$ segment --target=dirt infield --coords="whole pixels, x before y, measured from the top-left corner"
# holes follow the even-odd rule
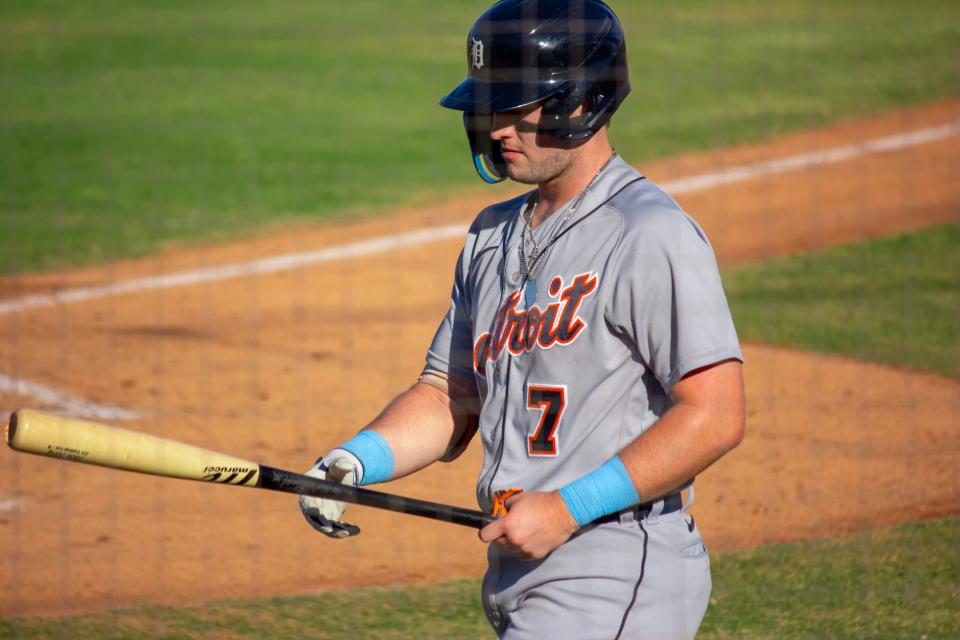
[[[0,374],[38,383],[88,399],[128,407],[146,415],[131,426],[290,469],[306,469],[317,455],[345,439],[414,379],[447,297],[459,240],[448,240],[262,276],[143,292],[0,315]],[[125,474],[15,454],[3,449],[0,463],[0,615],[58,615],[143,602],[194,603],[220,598],[299,593],[357,585],[416,582],[481,574],[485,550],[471,530],[361,508],[350,513],[366,532],[356,539],[336,543],[314,533],[301,521],[294,497]],[[960,382],[842,359],[747,344],[748,436],[741,448],[698,480],[695,512],[714,551],[786,540],[839,535],[863,527],[960,512],[958,413]],[[710,234],[723,265],[889,234],[959,218],[960,182],[956,178],[960,138],[956,137],[688,193],[678,198]],[[299,228],[224,246],[174,250],[147,260],[0,280],[0,300],[350,242],[469,218],[490,194],[475,193],[422,210],[310,229]],[[753,145],[650,164],[643,171],[658,182],[960,121],[960,100],[855,121]],[[385,486],[390,491],[471,507],[480,453],[475,443],[461,460]],[[0,392],[0,412],[25,405],[43,408],[35,399]]]

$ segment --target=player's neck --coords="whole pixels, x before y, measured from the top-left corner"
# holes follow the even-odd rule
[[[530,223],[530,228],[535,228],[566,203],[570,201],[589,185],[598,172],[608,161],[613,151],[605,135],[598,134],[579,149],[575,159],[565,171],[548,181],[538,185],[539,201]]]

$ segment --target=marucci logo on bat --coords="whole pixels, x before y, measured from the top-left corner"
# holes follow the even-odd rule
[[[205,475],[201,478],[203,481],[242,485],[246,484],[253,479],[257,472],[257,468],[241,467],[208,466],[203,469]],[[241,479],[237,480],[238,476]]]

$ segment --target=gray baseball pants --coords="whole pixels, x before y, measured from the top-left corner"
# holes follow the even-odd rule
[[[484,609],[489,621],[502,640],[624,639],[677,640],[694,638],[706,610],[711,589],[710,561],[699,531],[691,515],[684,510],[658,516],[655,509],[641,520],[630,513],[622,514],[617,521],[585,527],[546,558],[539,561],[523,561],[491,544],[488,551],[489,568],[483,582],[482,594]]]

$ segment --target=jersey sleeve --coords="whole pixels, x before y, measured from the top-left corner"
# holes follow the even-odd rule
[[[694,220],[679,210],[663,209],[646,213],[642,221],[625,229],[612,264],[614,281],[607,309],[607,323],[631,344],[636,354],[668,393],[684,375],[694,370],[730,359],[744,360],[722,285],[714,253],[704,233]]]
[[[465,284],[465,265],[464,252],[460,253],[456,267],[449,308],[441,321],[426,355],[426,369],[444,373],[450,378],[468,384],[475,389],[475,380],[473,371],[472,329],[469,294]]]

